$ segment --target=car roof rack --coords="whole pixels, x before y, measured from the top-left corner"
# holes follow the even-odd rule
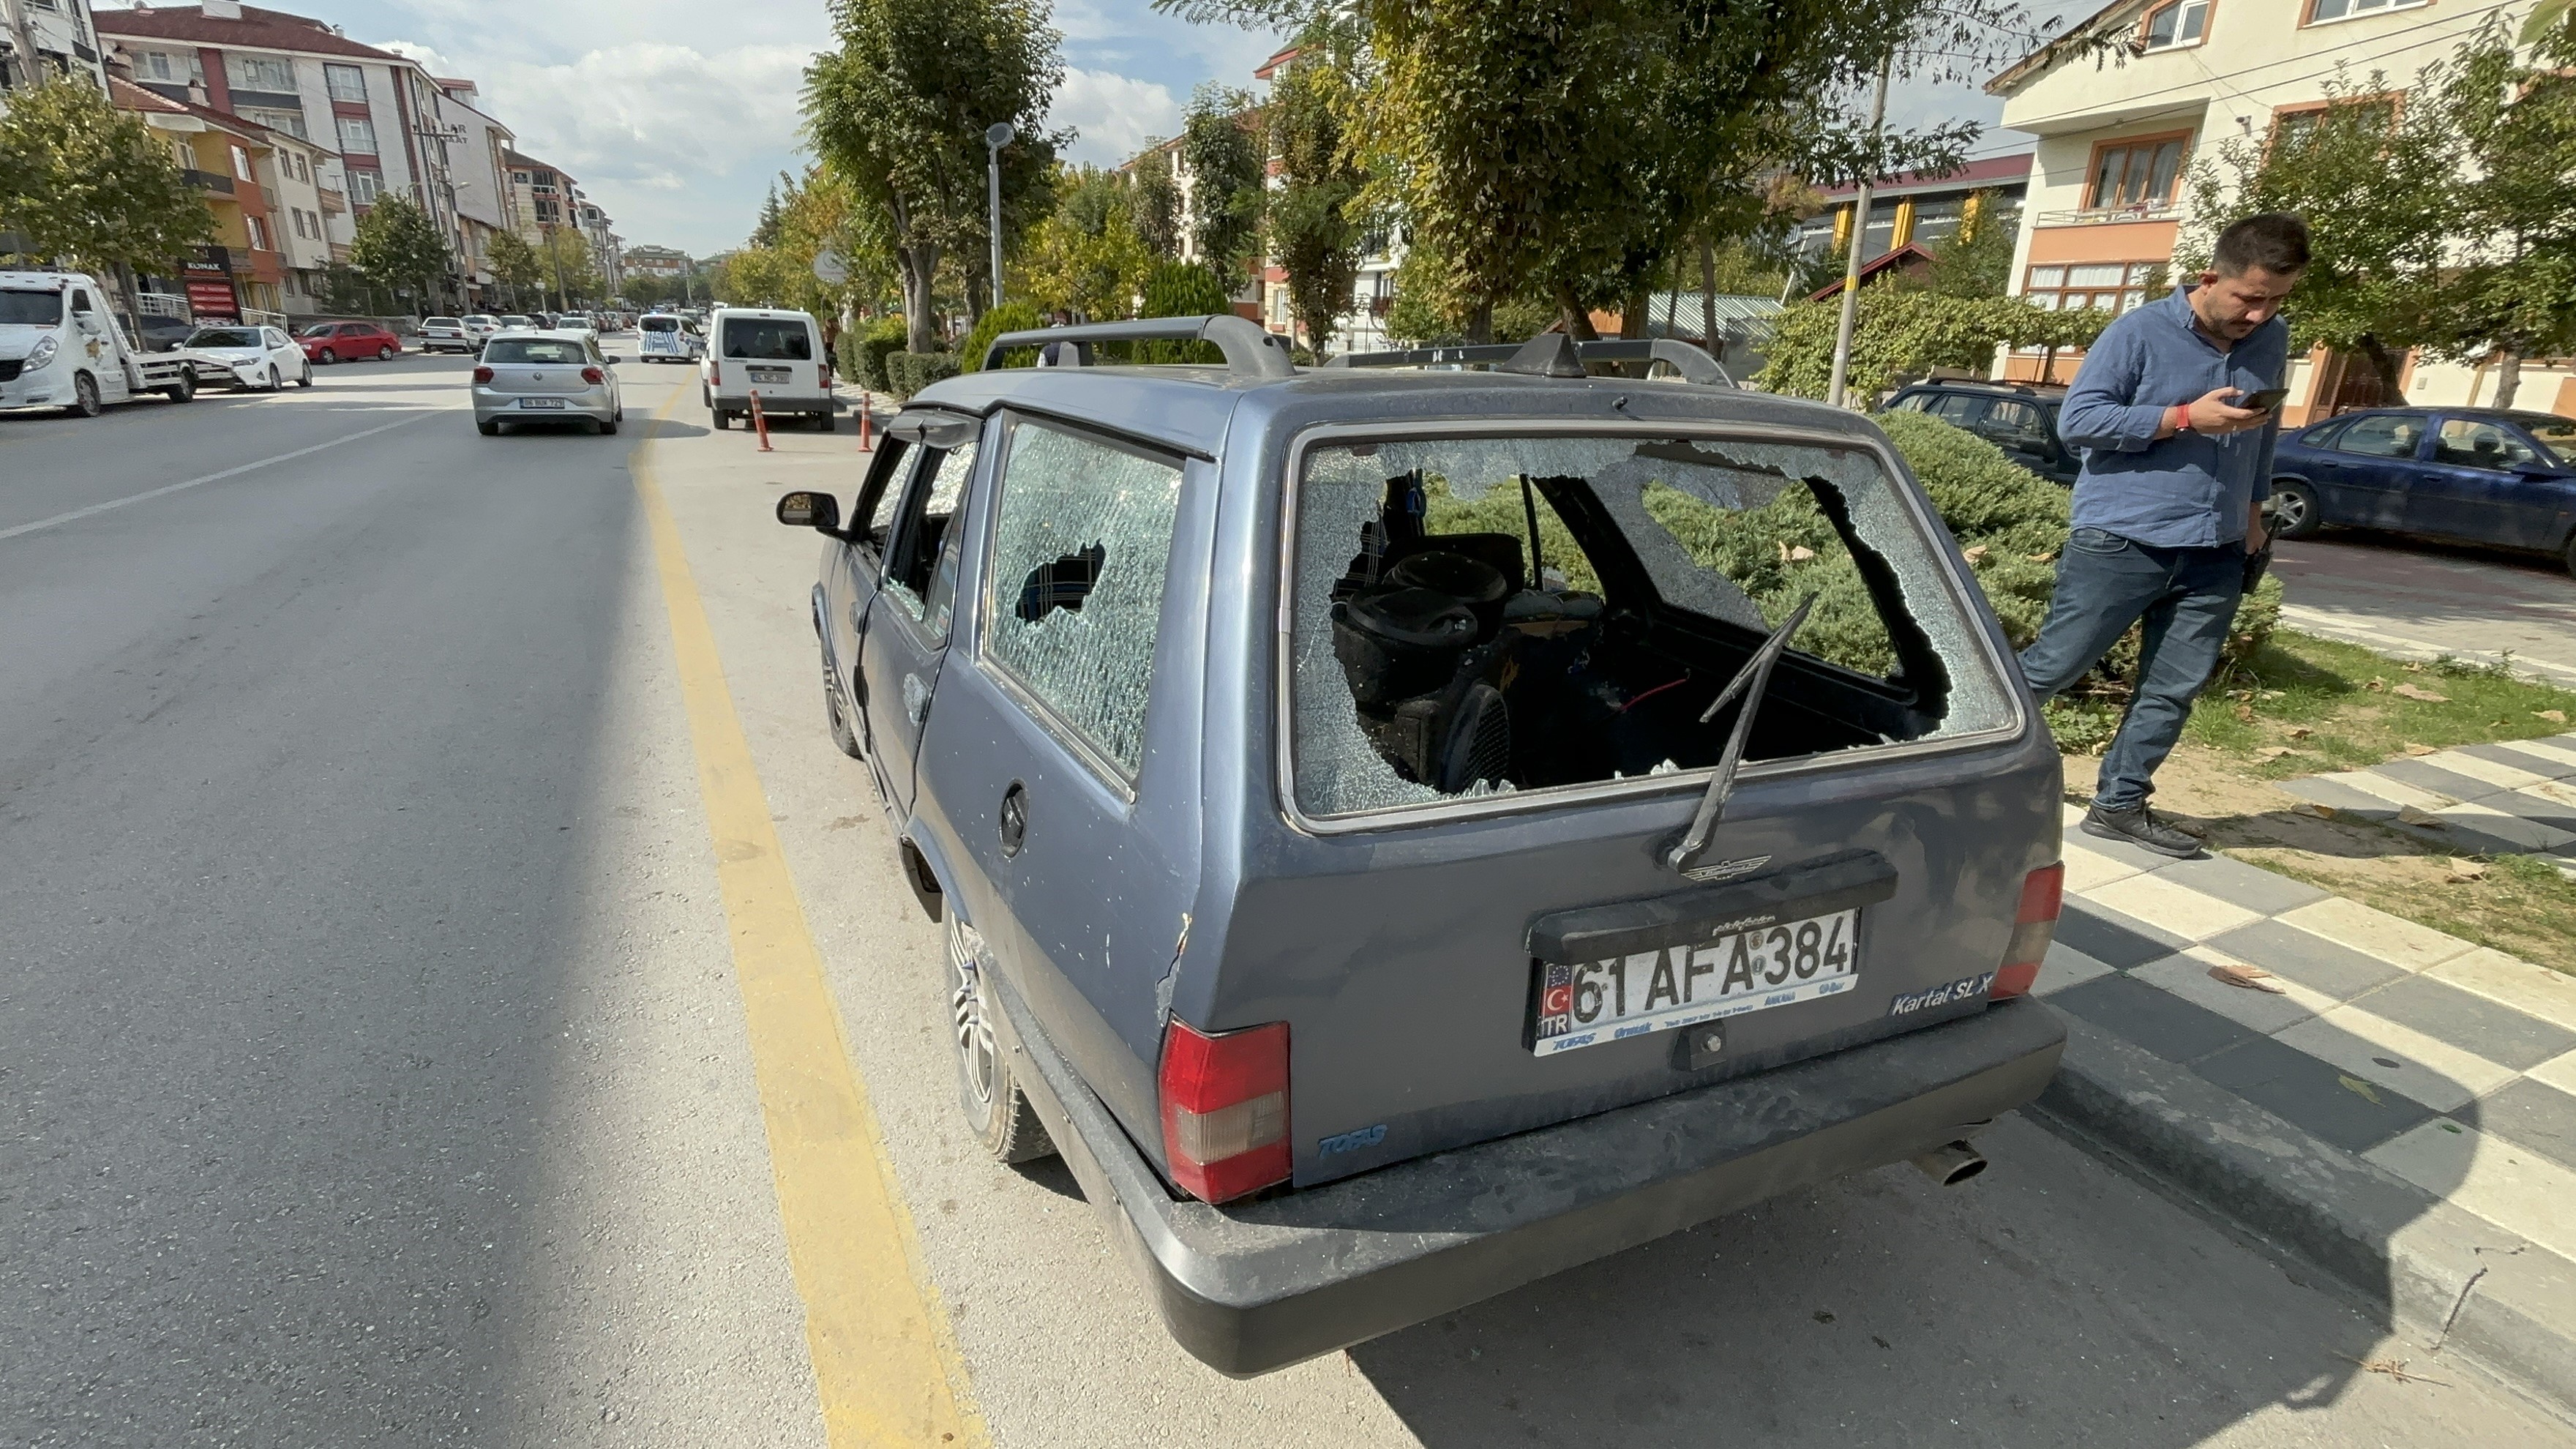
[[[1115,341],[1205,341],[1218,347],[1232,376],[1247,379],[1287,379],[1296,371],[1285,340],[1246,319],[1229,314],[1141,319],[1052,327],[1001,334],[993,339],[981,364],[987,371],[998,367],[1006,350],[1061,342],[1072,343],[1079,366],[1092,366],[1091,344]]]
[[[1483,364],[1499,370],[1542,376],[1579,377],[1589,375],[1584,365],[1593,362],[1660,361],[1669,365],[1688,383],[1732,388],[1738,386],[1717,360],[1700,347],[1673,339],[1608,339],[1581,343],[1562,333],[1550,331],[1518,344],[1457,345],[1342,355],[1324,363],[1324,367],[1384,368]]]

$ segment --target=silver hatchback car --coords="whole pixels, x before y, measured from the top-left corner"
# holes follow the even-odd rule
[[[472,396],[477,429],[486,436],[498,435],[504,422],[588,421],[602,434],[615,434],[622,419],[622,398],[613,362],[601,351],[593,334],[564,331],[515,331],[502,333],[487,343],[473,375]]]

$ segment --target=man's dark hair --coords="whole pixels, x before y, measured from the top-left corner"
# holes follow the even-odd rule
[[[2268,212],[2246,216],[2227,227],[2217,240],[2212,255],[2211,270],[2232,277],[2255,267],[2278,275],[2302,272],[2310,262],[2309,228],[2301,217],[2291,213]]]

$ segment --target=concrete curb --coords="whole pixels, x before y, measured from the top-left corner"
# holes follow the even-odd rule
[[[2244,1227],[2328,1271],[2385,1314],[2389,1329],[2433,1353],[2463,1358],[2519,1386],[2561,1416],[2576,1421],[2576,1262],[2484,1221],[2354,1155],[2330,1146],[2257,1106],[2080,1019],[2067,1017],[2068,1041],[2059,1073],[2035,1107],[2038,1120],[2107,1146]]]

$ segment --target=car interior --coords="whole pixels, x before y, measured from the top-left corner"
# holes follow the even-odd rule
[[[1761,645],[1775,623],[1733,578],[1694,562],[1674,535],[1690,532],[1704,545],[1728,526],[1723,510],[1677,491],[1570,475],[1522,475],[1463,510],[1439,480],[1416,468],[1384,479],[1381,502],[1342,545],[1346,562],[1330,585],[1330,644],[1362,736],[1400,779],[1450,795],[1484,788],[1535,789],[1716,765],[1740,705],[1707,722],[1700,717]],[[1919,737],[1936,730],[1949,711],[1950,669],[1910,609],[1895,565],[1856,523],[1843,487],[1823,475],[1762,480],[1824,516],[1847,553],[1863,597],[1845,600],[1834,621],[1783,656],[1751,729],[1746,759],[1796,756]],[[1894,668],[1864,669],[1827,657],[1837,651],[1860,663],[1893,657]],[[1696,457],[1684,443],[1666,446],[1666,458]],[[1041,594],[1070,581],[1040,580]]]

